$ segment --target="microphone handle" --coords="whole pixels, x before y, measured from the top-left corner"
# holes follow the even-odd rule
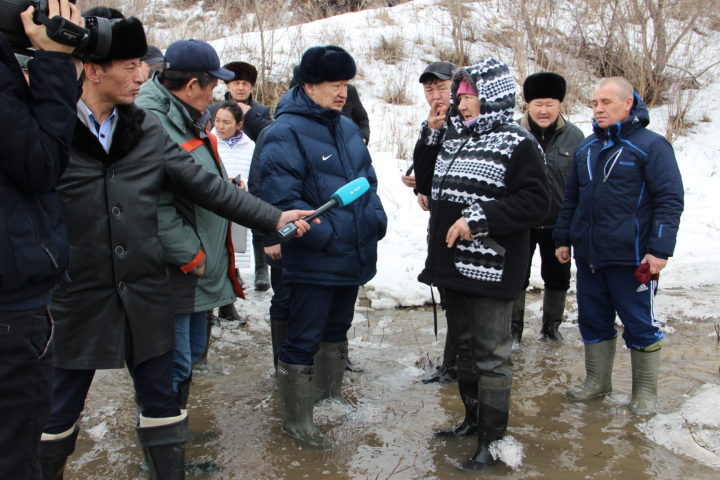
[[[311,215],[302,219],[309,223],[327,211],[337,206],[338,202],[334,197],[329,201],[320,207]],[[297,226],[293,222],[289,222],[276,232],[276,233],[282,242],[294,236],[297,230]]]

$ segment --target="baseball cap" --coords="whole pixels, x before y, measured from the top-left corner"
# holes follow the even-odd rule
[[[439,62],[434,62],[427,66],[419,78],[419,83],[424,83],[428,81],[437,79],[444,80],[450,80],[456,69],[455,65],[449,62],[443,61],[437,61]]]
[[[167,65],[167,69],[174,70],[198,72],[205,72],[217,78],[227,82],[234,78],[234,73],[228,69],[221,68],[219,58],[213,47],[209,44],[203,41],[191,39],[189,40],[180,40],[173,43],[167,48],[165,55],[165,60]]]
[[[152,45],[148,45],[147,52],[141,59],[143,61],[151,65],[155,65],[156,64],[164,61],[164,57],[161,50],[157,47]]]

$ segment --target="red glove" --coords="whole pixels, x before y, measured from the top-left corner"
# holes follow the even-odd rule
[[[643,263],[638,267],[634,273],[634,276],[638,283],[643,284],[647,283],[652,280],[659,280],[659,273],[652,274],[651,275],[649,271],[650,267],[650,263]]]

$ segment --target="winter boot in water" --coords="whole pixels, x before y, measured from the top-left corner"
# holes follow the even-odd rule
[[[616,337],[605,341],[584,344],[585,352],[585,356],[586,378],[583,384],[570,389],[565,393],[568,400],[575,401],[583,401],[601,397],[612,392],[612,383],[611,378],[614,359],[616,348]]]
[[[218,318],[228,321],[238,321],[242,325],[246,324],[246,321],[242,318],[234,307],[234,302],[229,304],[225,305],[218,308]]]
[[[475,454],[461,465],[462,470],[481,470],[499,462],[490,452],[489,446],[493,442],[502,439],[506,432],[509,416],[511,385],[511,379],[504,379],[485,377],[481,377],[478,382],[478,402],[477,425],[478,445]]]
[[[149,467],[151,480],[183,480],[185,476],[185,467],[184,463],[188,421],[187,412],[183,411],[178,417],[152,418],[145,417],[141,415],[139,419],[139,424],[136,430],[142,448]]]
[[[543,298],[542,339],[553,341],[562,342],[563,338],[558,329],[562,321],[565,308],[566,296],[566,291],[545,288]]]
[[[657,412],[657,383],[661,352],[660,350],[661,346],[659,342],[642,350],[631,349],[632,377],[632,396],[629,408],[630,412],[636,415],[649,415]]]
[[[348,356],[346,359],[345,364],[345,370],[354,373],[364,373],[365,369],[353,363]]]
[[[472,365],[472,361],[468,359],[458,359],[457,364],[459,393],[465,408],[465,417],[463,421],[460,425],[437,431],[434,434],[439,437],[464,437],[473,434],[477,432],[478,387],[477,376],[473,374]]]
[[[448,336],[446,337],[443,358],[443,363],[429,376],[421,380],[424,384],[433,383],[449,383],[458,379],[458,371],[455,352]]]
[[[186,410],[189,397],[190,387],[192,380],[192,372],[190,377],[183,381],[178,383],[178,390],[176,394],[176,400],[180,409],[182,410]]]
[[[273,354],[273,361],[275,369],[277,370],[277,366],[280,349],[285,340],[287,329],[287,321],[273,320],[271,318],[271,338]]]
[[[312,381],[313,367],[304,365],[289,365],[279,360],[276,375],[283,404],[283,431],[296,440],[306,445],[318,448],[326,448],[332,445],[329,438],[322,434],[313,422],[313,410],[315,402],[314,387]]]
[[[266,261],[262,240],[256,243],[255,238],[253,238],[253,248],[255,264],[255,277],[254,284],[255,290],[263,292],[268,290],[271,286],[268,274],[268,265]]]
[[[71,427],[71,428],[64,432],[57,434],[52,434],[42,433],[39,449],[39,459],[43,480],[63,480],[65,464],[67,459],[74,451],[79,429],[76,424]]]
[[[315,398],[316,402],[326,399],[330,399],[347,406],[348,403],[341,394],[342,382],[346,366],[346,361],[348,353],[348,341],[343,342],[320,342],[320,347],[314,357],[314,374],[312,379],[312,383],[315,390]]]
[[[511,331],[513,342],[513,347],[519,347],[521,344],[524,327],[525,299],[525,291],[513,303],[512,308]]]

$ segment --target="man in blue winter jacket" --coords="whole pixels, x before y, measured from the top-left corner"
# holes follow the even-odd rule
[[[623,338],[631,353],[633,386],[629,410],[638,416],[656,412],[658,375],[662,334],[659,323],[654,317],[653,303],[658,284],[658,275],[673,254],[683,205],[683,185],[672,147],[665,138],[647,129],[649,118],[647,108],[627,80],[621,77],[611,77],[602,80],[595,90],[592,99],[594,133],[585,139],[577,149],[567,185],[563,205],[554,230],[556,256],[561,263],[569,263],[572,244],[577,268],[577,294],[580,330],[585,346],[586,379],[582,384],[567,391],[567,399],[581,401],[601,397],[612,391],[611,376],[616,344],[615,315],[619,317],[624,327]]]
[[[260,156],[262,198],[277,207],[316,208],[324,204],[339,187],[359,177],[366,177],[373,188],[348,206],[328,211],[303,240],[288,240],[272,258],[282,258],[284,283],[290,287],[290,315],[285,340],[281,347],[277,367],[277,378],[284,404],[283,430],[295,439],[316,447],[329,446],[329,441],[311,421],[315,401],[328,398],[343,402],[340,391],[347,353],[347,332],[351,324],[359,286],[370,280],[376,274],[377,242],[385,235],[387,219],[377,193],[377,181],[369,154],[358,127],[340,113],[347,97],[347,84],[356,74],[354,59],[340,47],[326,46],[307,49],[294,73],[299,82],[282,97],[275,112],[276,121],[263,132],[263,144]]]
[[[53,345],[53,321],[47,309],[52,288],[67,278],[65,271],[69,261],[69,248],[60,201],[55,191],[56,184],[68,162],[69,146],[73,134],[75,105],[80,93],[77,81],[80,63],[71,59],[72,47],[48,39],[44,26],[33,23],[33,8],[29,7],[21,16],[25,31],[36,51],[28,66],[30,85],[26,81],[7,39],[0,33],[0,119],[1,144],[0,165],[0,410],[2,418],[0,433],[0,479],[35,480],[42,478],[38,458],[38,448],[43,427],[51,408]],[[58,14],[77,24],[81,22],[79,9],[65,1],[51,0],[48,5],[49,18]]]

